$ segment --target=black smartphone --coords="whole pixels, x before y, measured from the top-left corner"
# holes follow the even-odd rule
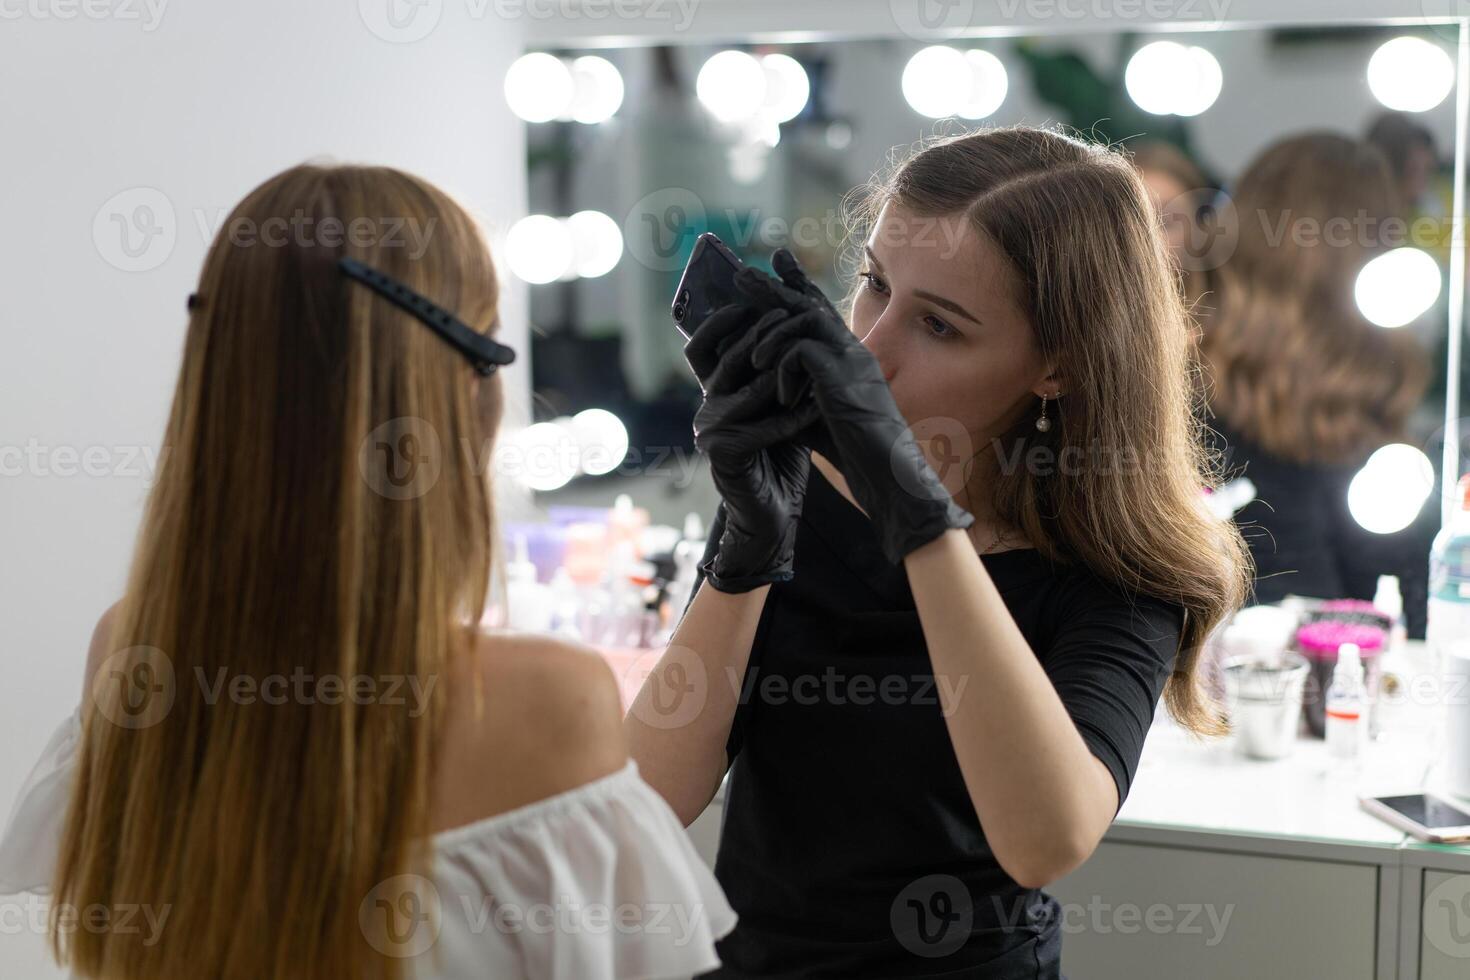
[[[740,301],[741,297],[734,284],[735,273],[746,266],[714,233],[706,232],[698,237],[675,292],[671,313],[676,326],[687,340],[697,325],[721,307]]]

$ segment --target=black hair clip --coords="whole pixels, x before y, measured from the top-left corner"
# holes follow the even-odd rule
[[[471,328],[451,313],[397,280],[352,258],[343,256],[337,262],[343,274],[363,284],[427,325],[470,361],[478,373],[489,376],[497,367],[512,363],[516,356],[512,349]]]
[[[202,304],[202,300],[198,293],[191,293],[188,297],[186,306],[187,310],[191,312],[199,308]]]

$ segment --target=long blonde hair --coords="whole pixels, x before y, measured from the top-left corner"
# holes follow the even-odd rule
[[[430,759],[444,698],[437,680],[485,611],[494,524],[491,490],[481,454],[496,430],[501,408],[498,375],[477,384],[472,366],[423,324],[339,273],[336,259],[346,254],[399,279],[483,332],[495,321],[499,287],[485,241],[470,216],[442,192],[407,173],[380,167],[303,165],[266,180],[239,204],[210,247],[191,314],[165,438],[167,457],[148,500],[123,600],[83,718],[79,762],[54,885],[55,907],[149,905],[169,911],[161,941],[119,930],[50,929],[55,954],[83,976],[157,980],[305,976],[398,977],[402,962],[381,954],[359,919],[360,904],[381,881],[426,868]],[[258,695],[232,696],[231,685],[240,674],[253,680]],[[360,676],[378,680],[370,699],[353,692]],[[302,698],[296,676],[318,679]]]
[[[1207,453],[1197,411],[1191,329],[1160,224],[1140,175],[1120,152],[1060,133],[1027,127],[986,129],[928,140],[849,200],[849,225],[864,237],[890,200],[923,217],[964,216],[1007,256],[1019,281],[1038,350],[1056,365],[1064,380],[1063,396],[1051,405],[1052,425],[1046,433],[1034,427],[1038,411],[1027,412],[995,445],[998,455],[1018,459],[1040,447],[1063,461],[1069,448],[1108,453],[1116,466],[998,468],[990,476],[991,500],[1000,520],[1020,528],[1044,556],[1061,563],[1079,563],[1125,591],[1157,596],[1180,604],[1186,612],[1183,636],[1163,698],[1175,719],[1197,733],[1219,734],[1227,730],[1222,713],[1196,675],[1201,649],[1210,632],[1245,602],[1251,575],[1249,552],[1234,525],[1211,518],[1201,503],[1202,488],[1220,485],[1219,460]]]

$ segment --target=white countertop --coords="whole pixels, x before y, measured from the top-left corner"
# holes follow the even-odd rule
[[[1389,731],[1368,747],[1358,775],[1335,773],[1322,740],[1301,737],[1290,755],[1280,760],[1253,760],[1237,753],[1233,737],[1201,743],[1169,721],[1154,724],[1133,783],[1117,818],[1119,824],[1160,826],[1203,832],[1276,836],[1393,847],[1404,842],[1404,833],[1360,809],[1357,796],[1421,791],[1428,772],[1424,737]]]
[[[1436,788],[1436,769],[1431,760],[1430,731],[1436,709],[1433,704],[1415,704],[1405,699],[1388,719],[1379,738],[1369,743],[1356,773],[1335,768],[1323,740],[1303,735],[1286,758],[1267,761],[1251,759],[1238,753],[1234,736],[1202,742],[1173,722],[1161,703],[1134,780],[1114,826],[1166,829],[1216,834],[1261,836],[1391,848],[1417,841],[1358,807],[1358,796],[1416,792]],[[1411,642],[1408,654],[1414,664],[1422,664],[1423,645]]]

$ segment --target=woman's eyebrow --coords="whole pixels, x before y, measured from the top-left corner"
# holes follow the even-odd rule
[[[983,325],[982,321],[954,302],[932,293],[922,290],[914,290],[913,295],[919,298],[927,300],[958,315],[970,320],[978,325]]]
[[[923,290],[914,290],[912,294],[919,298],[924,299],[982,326],[984,322],[959,305],[945,298]],[[871,263],[882,273],[883,268],[870,246],[864,245],[864,250]]]

